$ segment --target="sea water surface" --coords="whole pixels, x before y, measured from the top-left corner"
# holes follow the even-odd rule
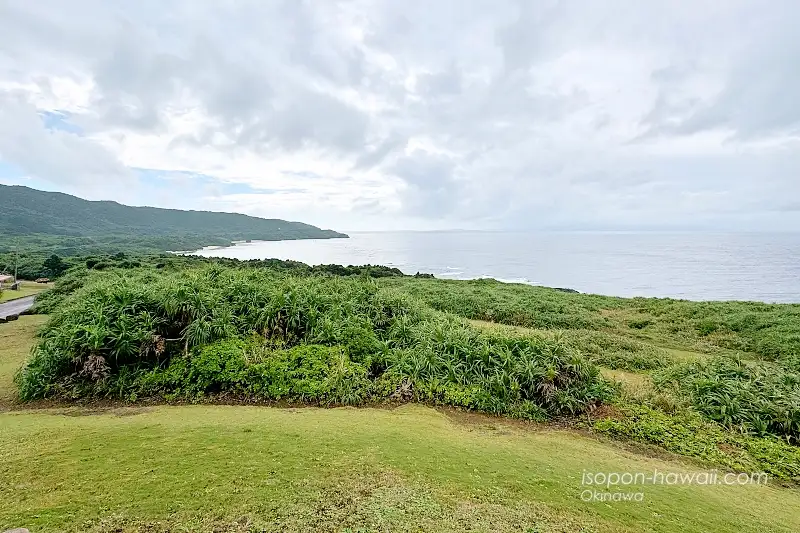
[[[621,233],[570,232],[546,233],[445,231],[441,232],[350,232],[350,239],[281,241],[242,243],[229,247],[212,247],[197,251],[197,255],[249,259],[275,258],[296,260],[311,264],[378,264],[395,267],[408,274],[431,273],[439,278],[466,279],[490,277],[503,281],[576,289],[581,292],[620,296],[649,296],[704,300],[747,300],[800,303],[800,233]]]

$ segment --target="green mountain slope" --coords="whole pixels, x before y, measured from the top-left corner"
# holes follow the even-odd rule
[[[66,194],[41,191],[22,186],[0,186],[0,237],[29,236],[34,240],[51,240],[46,237],[59,237],[61,241],[92,242],[102,243],[118,241],[150,243],[147,247],[168,249],[173,246],[193,246],[225,244],[237,240],[282,240],[324,238],[346,238],[347,235],[330,230],[324,230],[308,224],[277,219],[262,219],[241,214],[200,211],[186,211],[148,207],[132,207],[109,201],[89,201]]]

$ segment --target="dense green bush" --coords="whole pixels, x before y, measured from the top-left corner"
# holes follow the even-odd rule
[[[716,357],[706,361],[698,361],[674,366],[653,375],[654,383],[661,387],[671,387],[679,394],[688,398],[694,408],[707,417],[725,426],[760,435],[769,433],[784,437],[788,440],[796,442],[800,439],[800,375],[775,364],[745,361],[727,357]]]
[[[738,471],[750,472],[763,471],[779,479],[800,483],[800,447],[791,445],[779,438],[767,436],[761,437],[729,432],[689,409],[670,414],[655,408],[639,404],[627,404],[619,407],[623,416],[598,418],[591,426],[597,431],[614,437],[658,446],[674,453],[699,459],[705,462]]]
[[[246,341],[236,338],[224,340],[197,349],[191,358],[175,357],[166,368],[157,367],[148,372],[137,373],[134,383],[127,387],[135,396],[156,396],[198,398],[205,395],[225,393],[243,399],[308,402],[349,405],[362,403],[371,396],[371,384],[364,367],[350,360],[341,346],[301,345],[286,349],[275,348],[256,336]]]
[[[149,395],[194,397],[222,393],[263,400],[285,399],[321,403],[357,404],[390,398],[448,404],[484,411],[536,418],[579,413],[609,397],[611,390],[594,366],[564,344],[546,339],[503,338],[480,332],[456,316],[436,311],[403,291],[380,287],[368,277],[288,276],[272,270],[215,266],[197,268],[113,270],[65,280],[74,286],[42,303],[53,313],[29,361],[17,377],[22,400],[50,397],[113,397],[136,398]]]

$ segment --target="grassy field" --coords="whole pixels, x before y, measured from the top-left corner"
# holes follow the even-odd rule
[[[458,282],[392,276],[387,270],[299,271],[267,264],[216,264],[185,259],[179,264],[146,263],[72,272],[36,301],[39,312],[52,313],[49,321],[34,315],[0,326],[0,499],[0,528],[25,526],[34,531],[217,531],[498,531],[549,532],[776,532],[800,529],[800,306],[602,297],[490,281]],[[717,468],[724,473],[767,472],[769,485],[644,485],[589,487],[581,484],[583,473],[696,473]],[[637,495],[642,501],[582,501],[596,493]]]
[[[318,531],[356,532],[389,531],[662,532],[790,532],[800,530],[800,491],[774,486],[652,486],[623,488],[644,493],[643,502],[582,502],[582,472],[689,472],[695,469],[681,461],[655,458],[573,431],[408,405],[396,409],[348,408],[277,408],[242,406],[174,406],[102,408],[22,409],[10,403],[11,374],[21,364],[33,343],[33,333],[44,317],[31,316],[0,326],[0,393],[5,411],[0,416],[0,529],[25,526],[35,532]]]
[[[46,317],[39,315],[22,316],[16,321],[5,324],[0,324],[0,410],[8,409],[16,396],[16,389],[13,382],[13,375],[22,365],[30,352],[35,340],[34,336],[37,328],[44,324]]]
[[[791,481],[796,485],[800,484],[800,447],[786,444],[783,440],[761,437],[751,431],[744,431],[735,427],[724,427],[701,419],[687,396],[653,382],[653,377],[691,363],[707,364],[719,357],[724,361],[747,358],[749,354],[733,352],[714,356],[685,349],[665,348],[670,343],[662,338],[637,341],[632,345],[607,332],[592,332],[614,340],[599,343],[587,342],[585,332],[572,330],[554,331],[527,328],[477,320],[471,320],[476,328],[502,335],[513,335],[521,338],[542,336],[549,337],[559,336],[583,353],[588,353],[600,367],[602,376],[619,384],[619,395],[611,402],[615,409],[591,417],[593,430],[621,439],[651,445],[719,467],[739,471],[767,471],[785,481]],[[789,395],[783,404],[784,413],[797,413],[799,400],[797,382],[795,377],[794,399]],[[660,354],[661,364],[657,366],[637,365],[614,366],[619,362],[652,361],[653,354]],[[777,366],[770,365],[768,370],[788,380],[792,379]],[[767,378],[758,377],[752,383],[755,388],[766,388]],[[751,395],[741,400],[745,405],[749,402],[756,403],[759,399]],[[736,404],[720,402],[727,408],[741,410]],[[715,376],[712,384],[719,384],[721,380]],[[750,366],[756,362],[745,359]]]
[[[579,338],[586,331],[594,334],[579,340],[585,347],[600,344],[619,353],[634,355],[638,352],[636,341],[678,354],[687,351],[692,358],[699,354],[741,355],[750,358],[791,361],[800,351],[800,304],[768,304],[756,302],[696,302],[663,298],[622,298],[597,295],[565,293],[546,288],[502,283],[492,280],[461,281],[402,277],[382,280],[383,284],[412,294],[437,309],[454,313],[469,319],[492,322],[538,330],[564,330]]]
[[[20,290],[12,290],[4,289],[0,294],[0,303],[37,294],[53,286],[52,284],[42,284],[29,281],[20,281]]]
[[[187,406],[183,407],[125,408],[106,412],[71,410],[38,412],[10,412],[0,415],[2,474],[0,527],[27,526],[33,531],[478,531],[589,532],[792,532],[800,529],[800,494],[793,490],[755,486],[647,486],[643,502],[585,503],[580,499],[583,470],[624,472],[687,471],[678,463],[648,458],[567,431],[522,429],[499,421],[458,422],[426,407],[407,406],[393,410],[341,408],[282,409],[238,406]]]

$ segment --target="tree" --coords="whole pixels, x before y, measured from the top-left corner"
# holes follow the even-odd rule
[[[58,255],[52,254],[45,260],[43,264],[43,268],[46,274],[50,277],[54,278],[59,276],[67,270],[68,266]]]

